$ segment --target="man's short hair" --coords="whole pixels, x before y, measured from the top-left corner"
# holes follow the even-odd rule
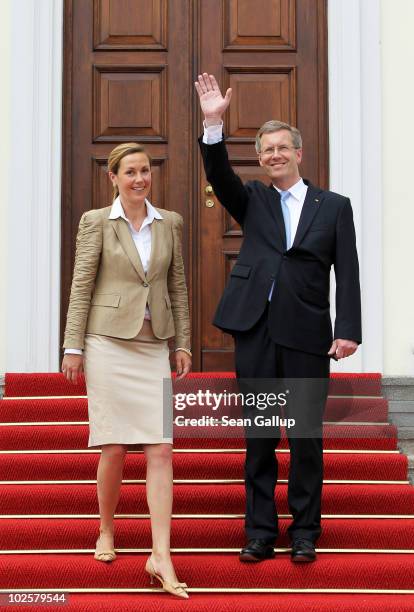
[[[293,145],[297,149],[302,148],[302,139],[300,131],[295,127],[283,122],[275,120],[270,120],[263,124],[258,131],[256,135],[255,144],[256,152],[259,154],[261,151],[261,136],[266,133],[271,133],[276,132],[282,130],[290,131]]]

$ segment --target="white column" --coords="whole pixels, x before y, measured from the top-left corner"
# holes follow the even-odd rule
[[[2,2],[1,7],[0,32],[0,55],[2,62],[2,91],[0,97],[0,132],[1,136],[0,157],[0,183],[2,188],[0,202],[0,329],[0,388],[1,386],[1,375],[5,372],[6,354],[6,342],[7,316],[6,309],[7,281],[6,277],[7,271],[7,221],[9,213],[8,209],[9,175],[9,144],[11,140],[10,118],[11,102],[9,93],[11,72],[10,65],[11,54],[10,50],[11,34],[10,30],[11,10],[9,2]]]
[[[46,372],[58,370],[60,291],[60,219],[61,197],[61,135],[63,0],[14,0],[11,4],[11,127],[8,216],[7,285],[7,305],[6,371]]]
[[[382,258],[382,216],[381,81],[380,16],[380,0],[328,0],[329,78],[330,188],[351,198],[356,226],[362,293],[363,344],[355,355],[333,365],[332,371],[383,372],[383,281]],[[334,294],[334,278],[332,284],[332,294]]]

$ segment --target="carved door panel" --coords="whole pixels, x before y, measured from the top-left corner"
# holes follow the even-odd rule
[[[224,92],[230,86],[233,91],[232,100],[224,120],[224,129],[230,157],[233,167],[243,180],[258,179],[269,182],[259,167],[254,146],[254,137],[259,127],[268,119],[278,119],[297,126],[302,131],[304,147],[302,175],[324,188],[328,181],[327,121],[326,99],[327,95],[326,26],[325,1],[315,0],[311,2],[299,0],[210,0],[199,2],[199,43],[198,70],[216,75]],[[200,237],[198,248],[199,281],[197,291],[200,302],[200,350],[203,370],[233,370],[233,339],[211,325],[214,312],[240,248],[242,237],[241,229],[222,207],[211,192],[200,163],[199,167],[200,185],[198,197],[200,204]]]
[[[154,161],[151,200],[156,206],[177,211],[183,215],[185,224],[183,250],[190,296],[195,370],[233,370],[232,339],[211,325],[214,311],[240,247],[242,237],[239,227],[222,209],[213,194],[208,193],[196,140],[202,126],[193,82],[200,71],[215,73],[223,88],[233,87],[233,98],[225,120],[225,130],[232,163],[243,180],[262,177],[254,149],[254,136],[259,126],[269,118],[278,118],[297,125],[302,131],[304,142],[303,175],[324,188],[328,178],[327,117],[326,0],[65,0],[63,172],[62,191],[62,265],[61,320],[64,329],[74,260],[76,234],[80,216],[86,210],[111,204],[111,186],[106,174],[106,160],[111,148],[122,142],[131,141],[145,143]]]
[[[65,0],[65,77],[63,199],[62,208],[62,328],[65,322],[73,268],[77,228],[82,212],[92,208],[101,208],[111,203],[112,187],[106,173],[107,156],[116,145],[123,142],[140,142],[146,146],[153,159],[153,186],[149,199],[155,206],[174,210],[183,215],[185,223],[184,252],[188,273],[190,236],[189,227],[192,162],[189,131],[191,116],[190,24],[191,0]]]

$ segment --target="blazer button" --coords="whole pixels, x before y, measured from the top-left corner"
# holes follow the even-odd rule
[[[149,284],[144,282],[143,285],[145,287],[149,287]]]

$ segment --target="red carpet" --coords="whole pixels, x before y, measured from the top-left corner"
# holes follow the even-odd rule
[[[5,378],[6,382],[5,397],[12,397],[61,396],[74,395],[85,395],[86,391],[85,385],[83,380],[76,385],[71,384],[59,373],[53,373],[45,375],[40,373],[20,374],[8,373]],[[330,395],[365,396],[381,396],[381,374],[376,373],[350,374],[335,373],[331,375]],[[234,378],[234,373],[230,372],[222,373],[207,372],[201,373],[194,372],[189,374],[185,381],[181,381],[181,388],[188,393],[191,388],[194,380],[202,378],[215,379]]]
[[[175,599],[165,594],[156,595],[142,592],[139,596],[133,594],[93,593],[80,594],[76,593],[70,593],[66,595],[71,603],[62,609],[86,612],[111,612],[115,609],[119,612],[157,612],[164,611],[173,612],[184,609],[191,612],[198,612],[211,609],[212,605],[221,612],[255,612],[259,610],[263,612],[295,612],[300,609],[309,612],[332,612],[337,610],[341,612],[371,612],[376,609],[385,612],[413,612],[413,603],[410,595],[344,594],[339,595],[333,594],[288,594],[280,593],[276,595],[259,593],[250,594],[245,592],[242,597],[238,594],[232,593],[223,594],[219,593],[192,593],[190,599],[185,602]],[[7,611],[22,612],[22,606],[7,606]],[[24,610],[31,612],[42,608],[25,605]]]
[[[73,518],[69,521],[62,518],[34,518],[24,521],[20,521],[16,530],[16,519],[1,519],[1,531],[0,550],[38,549],[53,550],[94,549],[99,520],[95,518]],[[323,532],[318,542],[318,547],[322,549],[361,549],[365,548],[414,550],[414,519],[384,518],[346,519],[332,517],[324,521]],[[172,548],[178,549],[187,548],[240,548],[244,543],[244,518],[173,518]],[[148,549],[151,545],[150,518],[119,518],[117,522],[117,549]],[[287,527],[291,518],[281,518],[279,527],[281,533],[277,543],[278,548],[288,547]],[[214,530],[214,540],[212,540],[211,530]]]
[[[27,454],[12,453],[0,455],[0,480],[95,480],[99,456],[98,452],[92,453],[62,453],[30,455],[30,462]],[[407,480],[407,457],[401,454],[377,454],[370,452],[352,455],[352,462],[349,454],[333,452],[324,456],[324,476],[326,480]],[[195,451],[191,453],[176,453],[173,458],[175,479],[243,479],[244,449],[239,452],[226,452],[205,453]],[[142,453],[127,453],[123,475],[124,479],[145,479],[145,459]],[[279,479],[288,479],[289,453],[278,453]]]
[[[298,589],[335,589],[413,589],[414,554],[389,554],[385,563],[381,555],[365,553],[321,554],[317,563],[300,565],[292,564],[287,554],[281,555],[271,563],[253,564],[241,564],[235,554],[176,554],[175,565],[178,577],[185,577],[187,583],[202,589],[217,588]],[[111,566],[96,562],[91,555],[67,553],[63,556],[59,554],[40,554],[35,563],[32,554],[18,554],[0,557],[0,588],[32,588],[33,584],[49,588],[148,588],[149,581],[144,569],[147,554],[122,554]]]
[[[129,452],[123,475],[125,482],[117,511],[116,530],[117,561],[109,566],[95,562],[91,554],[98,531],[96,484],[97,452],[87,452],[87,400],[65,396],[86,394],[84,385],[70,386],[60,374],[7,374],[6,379],[6,399],[0,402],[0,502],[0,592],[22,589],[66,589],[69,610],[155,610],[209,610],[213,605],[218,612],[257,610],[360,610],[414,610],[414,488],[407,483],[407,458],[397,451],[397,429],[388,423],[388,404],[381,396],[381,375],[333,375],[325,418],[323,517],[323,532],[318,544],[318,562],[307,566],[296,566],[290,562],[286,529],[289,523],[286,495],[289,455],[285,436],[278,451],[279,481],[276,498],[281,520],[276,559],[257,565],[240,564],[236,554],[244,542],[244,491],[243,480],[244,439],[191,438],[192,432],[185,429],[175,443],[174,466],[175,487],[172,544],[178,576],[190,585],[190,600],[184,602],[160,592],[152,592],[143,568],[151,539],[144,483],[145,463],[141,452]],[[179,392],[191,392],[199,375],[194,373]],[[231,378],[230,373],[201,376]],[[9,610],[21,610],[23,606],[7,606]],[[42,608],[27,605],[23,608],[33,610]]]
[[[51,421],[55,422],[74,421],[87,421],[87,398],[68,398],[54,397],[56,398],[32,399],[28,398],[6,401],[2,411],[2,421],[7,422],[30,422],[36,414],[36,421]],[[382,398],[358,397],[359,398],[347,397],[342,398],[334,397],[329,397],[325,413],[325,421],[329,422],[333,421],[374,422],[382,423],[387,421],[388,415],[387,401]]]
[[[385,612],[413,612],[413,603],[411,597],[406,595],[346,594],[337,595],[333,594],[281,594],[273,595],[257,593],[240,595],[232,593],[216,594],[192,593],[191,598],[185,602],[173,599],[167,595],[140,594],[138,599],[136,595],[126,594],[72,594],[68,595],[71,610],[86,612],[111,612],[115,610],[123,612],[135,611],[144,612],[174,611],[183,610],[194,612],[211,609],[212,605],[221,612],[250,612],[259,610],[263,612],[295,612],[300,609],[309,612],[332,612],[336,609],[340,612],[371,612],[376,609]],[[10,607],[6,609],[15,612],[21,612],[23,606],[15,607]],[[24,610],[31,611],[40,609],[24,605]]]
[[[87,448],[88,438],[88,426],[80,424],[66,424],[60,422],[56,425],[12,425],[0,428],[0,447],[4,450],[30,450],[34,448],[38,450],[54,450],[83,449]],[[393,425],[389,424],[380,425],[376,424],[370,425],[324,425],[325,444],[324,449],[381,450],[395,450],[397,446],[397,430]],[[244,448],[244,439],[239,437],[230,438],[231,431],[229,427],[227,431],[229,437],[222,439],[217,439],[214,432],[210,438],[190,438],[194,434],[191,430],[180,427],[175,433],[184,437],[176,437],[175,448]],[[283,435],[279,448],[283,449],[288,447],[286,436]],[[234,435],[239,436],[241,431],[237,430]],[[207,429],[206,436],[211,435]]]
[[[85,513],[98,513],[95,484],[40,484],[30,488],[25,484],[12,484],[1,488],[0,504],[5,514]],[[409,485],[385,485],[325,484],[322,500],[322,511],[326,514],[414,514],[414,488]],[[173,512],[183,514],[241,514],[244,510],[244,485],[230,484],[175,484]],[[147,513],[147,509],[144,484],[126,484],[122,490],[118,508],[118,513]],[[278,512],[287,514],[287,484],[280,484],[276,495]]]

